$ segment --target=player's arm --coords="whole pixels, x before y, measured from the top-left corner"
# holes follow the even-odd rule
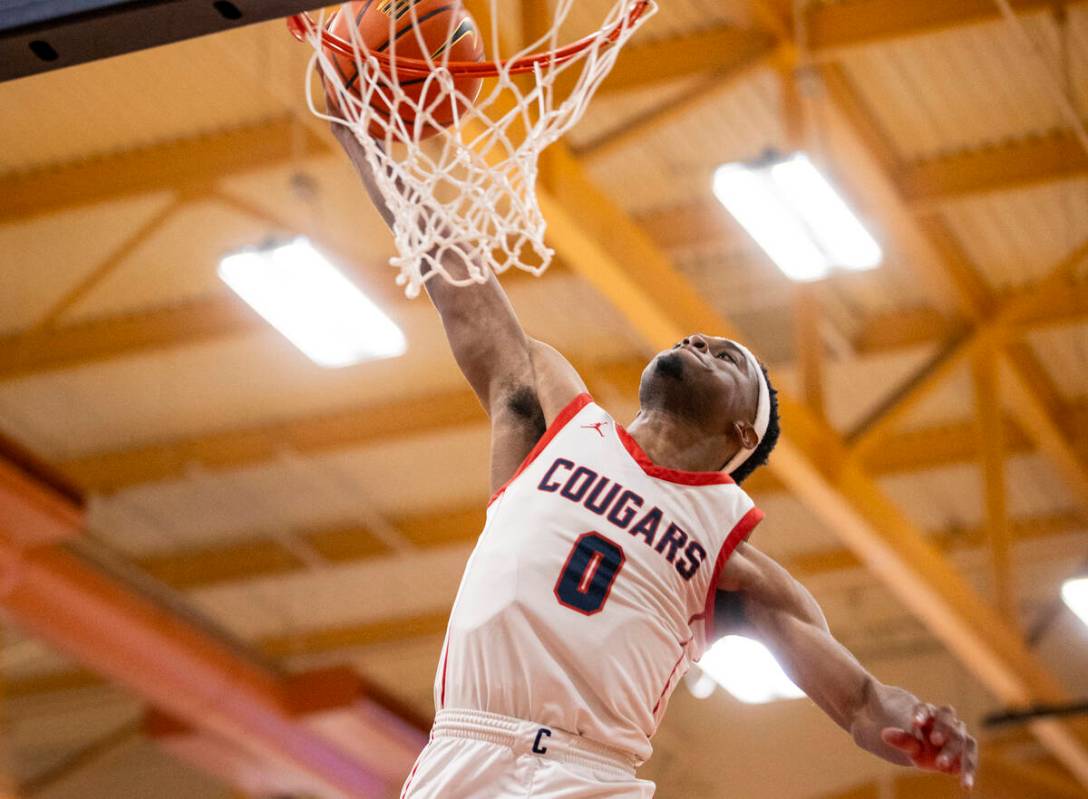
[[[930,706],[902,688],[882,684],[859,663],[832,635],[821,609],[810,593],[778,563],[747,543],[742,543],[726,563],[719,582],[720,632],[735,631],[760,640],[769,648],[789,677],[861,747],[893,763],[960,775],[965,786],[972,786],[977,765],[977,743],[951,708]]]
[[[504,484],[514,472],[546,427],[573,398],[586,390],[584,382],[565,358],[551,347],[526,335],[505,292],[492,273],[485,283],[456,287],[439,278],[428,280],[425,286],[440,315],[455,359],[492,420],[492,491]],[[387,225],[392,226],[393,218],[373,178],[362,147],[347,127],[335,124],[333,130],[359,174],[368,193]],[[453,255],[442,263],[453,277],[467,277],[468,267]]]

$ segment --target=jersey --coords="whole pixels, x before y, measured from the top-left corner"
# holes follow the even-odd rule
[[[630,753],[641,763],[651,755],[651,742],[674,687],[710,642],[716,586],[727,558],[763,517],[750,498],[725,473],[673,471],[653,464],[634,439],[586,394],[581,394],[560,413],[508,483],[491,500],[484,529],[467,564],[451,615],[435,681],[435,707],[490,712],[552,726]]]

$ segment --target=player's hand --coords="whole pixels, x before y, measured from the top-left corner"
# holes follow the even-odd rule
[[[958,718],[954,709],[947,706],[938,708],[922,702],[913,709],[910,730],[891,727],[883,729],[881,737],[886,744],[906,754],[917,768],[953,775],[960,775],[962,785],[969,790],[973,787],[978,764],[978,752],[977,741],[969,734],[963,721]]]

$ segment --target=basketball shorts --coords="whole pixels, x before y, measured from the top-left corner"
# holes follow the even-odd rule
[[[635,778],[635,757],[560,730],[522,720],[484,712],[461,710],[442,710],[437,713],[428,744],[420,755],[401,793],[401,799],[652,799],[655,783]]]

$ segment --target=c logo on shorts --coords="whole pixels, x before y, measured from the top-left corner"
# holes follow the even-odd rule
[[[532,752],[538,754],[544,754],[548,751],[547,747],[541,746],[541,741],[543,737],[551,737],[552,734],[550,729],[541,727],[538,731],[532,748]]]

